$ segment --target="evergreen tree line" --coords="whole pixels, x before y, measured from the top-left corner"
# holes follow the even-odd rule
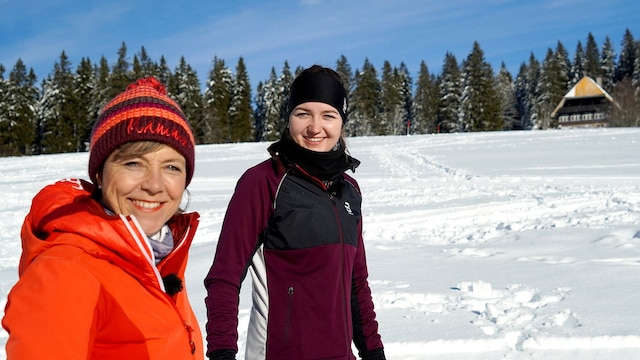
[[[554,49],[550,48],[541,62],[532,53],[527,62],[523,62],[514,78],[503,63],[496,74],[485,58],[479,43],[475,41],[469,55],[460,62],[450,51],[445,54],[441,71],[437,74],[431,72],[423,60],[420,65],[415,84],[405,64],[393,66],[386,60],[381,69],[376,69],[366,58],[361,68],[353,69],[344,55],[337,59],[334,69],[343,77],[349,96],[348,120],[345,126],[346,136],[364,136],[458,132],[544,129],[558,127],[550,115],[567,91],[586,75],[594,79],[618,102],[611,110],[611,126],[640,126],[640,44],[627,28],[622,40],[620,53],[618,57],[608,36],[600,48],[590,32],[584,45],[579,41],[572,59],[559,40]],[[284,127],[288,90],[295,76],[303,67],[292,70],[286,60],[279,74],[272,66],[269,78],[258,83],[254,98],[243,57],[239,58],[233,71],[223,61],[215,56],[203,91],[196,73],[183,57],[172,72],[163,56],[156,62],[149,57],[143,46],[130,62],[124,41],[118,51],[117,61],[110,65],[104,55],[97,64],[83,57],[75,70],[63,50],[52,71],[38,86],[36,74],[19,59],[5,79],[5,68],[0,63],[0,156],[74,152],[87,151],[92,128],[101,108],[134,80],[146,76],[155,76],[166,85],[169,95],[180,104],[193,129],[197,144],[203,144],[277,140]]]

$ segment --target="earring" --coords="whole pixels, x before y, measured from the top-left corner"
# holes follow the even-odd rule
[[[187,196],[187,198],[186,203],[184,207],[180,207],[180,211],[182,212],[186,212],[191,202],[191,196],[190,192],[186,187],[185,190],[183,194],[183,201],[184,199],[184,194],[188,195]]]

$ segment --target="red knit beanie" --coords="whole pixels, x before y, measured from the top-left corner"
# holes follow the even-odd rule
[[[111,100],[100,112],[91,136],[89,167],[89,176],[96,185],[96,175],[110,154],[123,144],[136,141],[156,141],[170,146],[185,157],[187,169],[186,186],[190,183],[194,170],[194,152],[195,142],[189,123],[178,104],[167,96],[166,87],[155,78],[149,77],[139,80],[128,86],[126,90]]]

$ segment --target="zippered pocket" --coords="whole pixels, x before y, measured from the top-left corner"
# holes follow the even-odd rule
[[[290,325],[292,313],[293,299],[294,291],[294,287],[295,286],[291,285],[288,287],[287,294],[287,304],[285,324],[284,342],[287,344],[289,339]]]

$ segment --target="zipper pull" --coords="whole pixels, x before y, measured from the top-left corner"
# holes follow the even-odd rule
[[[191,354],[195,354],[196,349],[196,345],[194,341],[193,340],[192,335],[193,331],[194,331],[192,327],[185,323],[184,325],[186,330],[187,330],[189,338],[189,343],[191,351]]]

